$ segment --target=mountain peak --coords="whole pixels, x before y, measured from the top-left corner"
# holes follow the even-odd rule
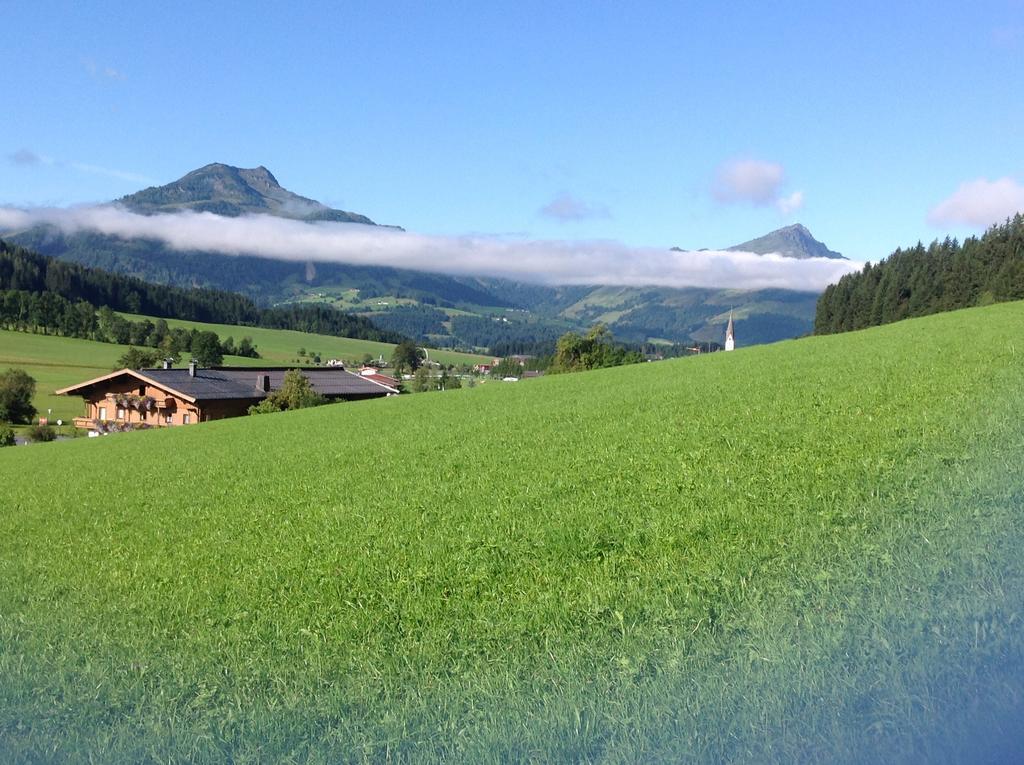
[[[118,203],[135,213],[156,214],[186,211],[207,212],[233,217],[249,214],[263,214],[308,221],[325,221],[350,222],[376,225],[366,216],[331,208],[315,200],[303,197],[283,188],[269,169],[261,165],[254,168],[240,168],[222,163],[211,163],[190,172],[176,181],[159,187],[151,187],[119,199]]]
[[[261,165],[252,169],[239,169],[239,174],[252,184],[260,184],[272,188],[280,189],[281,187],[274,175],[265,167]]]
[[[763,254],[775,253],[788,257],[800,259],[819,258],[846,259],[839,253],[828,249],[826,245],[815,238],[807,228],[798,222],[778,229],[762,236],[728,248],[729,251],[742,251]]]

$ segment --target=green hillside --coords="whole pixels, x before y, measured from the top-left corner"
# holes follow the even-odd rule
[[[340,405],[178,429],[0,450],[0,761],[49,761],[868,762],[1014,761],[1024,694],[1024,572],[1020,474],[1024,474],[1024,353],[1019,340],[1024,302],[917,319],[863,332],[507,385]]]
[[[122,346],[79,339],[48,336],[0,330],[0,370],[15,367],[24,369],[37,381],[37,391],[32,404],[44,417],[50,408],[53,418],[68,420],[83,413],[82,399],[51,395],[53,390],[109,372],[117,359],[127,348]]]
[[[300,348],[319,353],[324,360],[331,358],[358,361],[366,353],[389,360],[394,344],[292,331],[207,323],[172,319],[167,319],[168,326],[211,330],[217,333],[222,339],[232,335],[237,342],[242,336],[251,336],[263,359],[257,363],[269,363],[282,364],[291,363]],[[491,357],[444,350],[428,349],[430,360],[446,364],[473,364],[492,361]],[[138,320],[146,317],[123,314],[127,319]]]

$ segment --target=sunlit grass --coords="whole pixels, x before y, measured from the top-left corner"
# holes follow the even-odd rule
[[[313,334],[293,331],[206,323],[173,319],[168,319],[167,324],[172,327],[183,327],[214,331],[223,339],[232,336],[236,343],[244,336],[250,336],[264,359],[263,363],[289,363],[298,356],[298,349],[319,353],[325,361],[331,357],[357,362],[367,353],[377,359],[380,355],[388,362],[395,345],[358,339]],[[446,364],[467,364],[471,365],[485,361],[489,362],[491,357],[444,350],[428,350],[431,360]],[[127,319],[138,320],[146,317],[124,314]]]
[[[0,758],[61,760],[412,761],[877,761],[950,759],[978,719],[999,725],[1021,691],[1021,433],[1024,304],[1006,304],[840,336],[508,385],[375,401],[76,442],[0,450]]]

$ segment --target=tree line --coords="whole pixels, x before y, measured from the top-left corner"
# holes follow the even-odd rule
[[[84,300],[71,301],[52,292],[37,293],[12,290],[0,291],[0,329],[77,338],[121,345],[137,346],[153,349],[153,353],[124,356],[132,361],[121,365],[136,368],[154,366],[160,359],[170,357],[177,358],[187,353],[205,366],[221,363],[225,354],[255,358],[260,357],[251,337],[245,336],[236,344],[232,336],[222,341],[214,331],[169,327],[165,319],[128,320],[107,306],[99,308]]]
[[[488,348],[490,353],[497,356],[526,353],[533,353],[544,347],[550,353],[558,339],[566,328],[564,324],[560,325],[544,322],[511,320],[505,317],[492,317],[465,315],[457,315],[450,318],[451,332],[457,343],[468,348],[481,347]]]
[[[155,283],[45,256],[0,240],[0,290],[50,295],[49,300],[60,298],[75,303],[83,301],[97,307],[106,306],[118,311],[195,321],[292,330],[393,343],[405,339],[398,333],[380,329],[366,318],[323,306],[297,304],[266,308],[239,294],[215,289],[178,287]]]
[[[448,314],[444,311],[432,307],[421,305],[401,305],[386,311],[373,313],[371,320],[382,329],[389,330],[424,343],[428,336],[445,334],[447,330],[444,324],[448,319]]]
[[[992,227],[979,238],[972,236],[961,243],[954,239],[936,240],[927,247],[920,243],[909,249],[898,249],[878,264],[869,263],[859,272],[847,275],[826,289],[818,300],[814,328],[815,335],[855,330],[934,313],[1024,298],[1024,215],[1018,214],[1003,224]]]

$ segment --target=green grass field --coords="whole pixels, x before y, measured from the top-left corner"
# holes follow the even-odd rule
[[[22,368],[37,380],[37,391],[33,403],[42,416],[46,416],[48,409],[52,409],[52,418],[68,420],[83,413],[82,399],[51,395],[53,390],[109,372],[119,356],[125,351],[126,347],[84,340],[0,330],[0,371],[11,367]]]
[[[288,364],[297,357],[297,352],[301,347],[307,351],[319,353],[325,361],[331,357],[358,363],[367,352],[376,358],[381,355],[388,361],[394,345],[364,340],[312,334],[292,331],[205,323],[171,319],[167,319],[168,325],[215,331],[223,340],[231,335],[237,343],[243,336],[251,337],[262,357],[262,363]],[[492,357],[476,355],[444,350],[428,350],[431,360],[447,364],[474,364],[482,362],[490,362]],[[140,320],[147,317],[123,314],[127,319]]]
[[[1018,743],[1024,676],[1022,523],[1024,302],[936,316],[861,332],[508,385],[355,403],[183,428],[0,450],[0,760],[82,762],[572,761],[577,762],[895,762],[1016,761],[998,748]]]

